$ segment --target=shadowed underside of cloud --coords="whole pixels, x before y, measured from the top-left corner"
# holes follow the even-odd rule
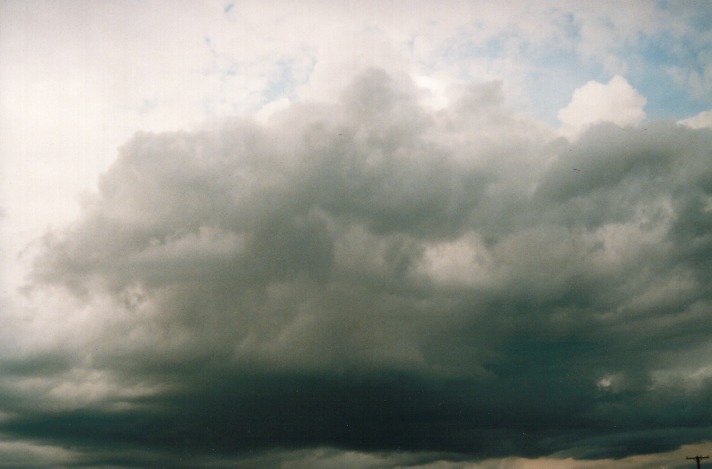
[[[601,458],[662,451],[709,437],[712,400],[709,337],[712,332],[712,132],[663,123],[624,129],[608,123],[594,126],[574,142],[556,138],[550,130],[505,108],[496,82],[471,87],[445,109],[434,112],[420,106],[418,88],[373,69],[360,75],[345,91],[339,104],[296,104],[264,124],[243,120],[212,122],[194,133],[138,134],[127,143],[72,227],[46,235],[27,294],[52,296],[51,314],[38,309],[24,315],[56,314],[68,323],[35,352],[19,353],[0,364],[11,379],[2,385],[0,432],[10,438],[74,447],[82,464],[189,463],[203,457],[246,457],[254,451],[329,447],[367,451],[406,451],[474,457],[568,455],[580,458]]]

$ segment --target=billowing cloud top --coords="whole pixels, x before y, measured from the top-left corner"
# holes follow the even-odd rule
[[[633,126],[641,123],[646,116],[643,109],[647,100],[642,96],[621,76],[615,75],[606,86],[593,80],[575,91],[571,102],[557,114],[564,125],[563,131],[570,136],[574,136],[582,130],[591,125],[602,122],[608,122],[623,126]]]
[[[418,87],[373,68],[362,73],[344,90],[337,104],[304,103],[287,108],[262,125],[246,118],[210,123],[195,132],[136,133],[100,180],[98,193],[86,199],[78,222],[45,235],[27,295],[43,300],[65,327],[16,321],[13,327],[34,329],[45,337],[32,354],[17,354],[3,362],[3,372],[16,378],[3,384],[2,434],[71,447],[85,464],[160,460],[170,464],[225,461],[266,448],[316,448],[468,455],[472,457],[568,455],[580,458],[616,457],[665,450],[710,436],[712,373],[709,364],[712,251],[712,132],[664,122],[633,129],[610,124],[594,125],[573,143],[503,105],[498,82],[469,87],[443,110],[423,108]]]

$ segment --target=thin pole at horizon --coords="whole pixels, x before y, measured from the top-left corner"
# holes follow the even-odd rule
[[[699,456],[690,457],[686,457],[686,459],[690,460],[694,459],[695,461],[696,459],[697,469],[699,469],[701,468],[700,461],[702,459],[709,459],[709,456],[701,456],[697,455]]]

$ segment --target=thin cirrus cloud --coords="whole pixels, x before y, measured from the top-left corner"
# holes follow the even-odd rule
[[[18,20],[19,6],[3,6],[14,28],[3,36],[3,51],[19,51],[8,38],[25,37],[28,57],[3,82],[6,89],[38,92],[14,96],[18,119],[0,149],[20,166],[7,166],[20,179],[4,189],[2,228],[28,268],[20,289],[0,295],[3,325],[0,335],[0,454],[9,466],[334,467],[623,467],[672,466],[709,445],[712,384],[709,337],[712,206],[712,141],[707,110],[689,105],[684,115],[659,113],[661,98],[636,77],[652,37],[690,38],[692,44],[703,43],[687,9],[674,12],[654,3],[628,3],[613,13],[584,2],[570,10],[554,1],[541,8],[514,2],[510,8],[481,3],[476,22],[470,4],[407,14],[390,4],[322,5],[309,17],[299,7],[270,3],[261,8],[239,2],[207,7],[189,3],[171,10],[162,5],[135,23],[125,22],[134,7],[92,7],[86,17],[73,15],[75,7],[52,7],[32,20]],[[34,24],[51,25],[58,14],[78,26],[63,35],[51,28],[63,54],[37,55],[45,39],[29,37]],[[72,210],[52,212],[79,182],[101,173]],[[182,31],[153,40],[145,33],[163,21],[178,22]],[[47,189],[20,197],[21,179],[46,182]],[[111,145],[120,146],[113,161],[85,164]],[[555,74],[566,92],[549,83],[538,97],[526,93]],[[72,93],[87,92],[86,114],[79,113]],[[40,69],[51,83],[77,85],[49,90],[35,76]],[[552,46],[582,67],[554,61]],[[64,77],[56,71],[69,58],[77,66]],[[131,71],[145,86],[107,70]],[[111,44],[126,55],[103,55]],[[81,46],[81,37],[97,38],[97,44]],[[72,116],[62,123],[58,107]]]

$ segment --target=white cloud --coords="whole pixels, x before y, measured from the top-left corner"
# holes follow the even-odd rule
[[[488,251],[481,239],[474,235],[470,234],[453,241],[434,243],[426,248],[419,270],[440,285],[447,287],[470,287],[479,286],[491,280],[493,268],[493,256]]]
[[[633,126],[639,124],[646,116],[644,109],[647,99],[628,83],[623,77],[616,75],[606,84],[594,81],[590,81],[575,91],[570,102],[565,108],[561,109],[557,115],[562,124],[562,133],[567,136],[574,137],[593,124],[604,122],[610,122],[620,126]]]
[[[707,128],[712,128],[712,110],[704,111],[692,117],[679,121],[679,123],[687,126],[694,129]]]

